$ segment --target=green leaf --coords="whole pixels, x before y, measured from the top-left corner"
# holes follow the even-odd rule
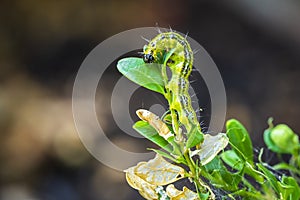
[[[267,168],[263,166],[263,164],[258,163],[256,164],[259,169],[264,173],[264,175],[268,181],[268,182],[276,193],[278,194],[280,193],[280,189],[279,188],[277,179],[272,172],[270,172]]]
[[[146,63],[142,60],[144,59],[131,57],[129,58],[125,58],[118,61],[117,67],[120,72],[121,73],[130,80],[148,89],[159,93],[164,94],[164,84],[161,72],[161,65],[153,63]]]
[[[238,121],[234,119],[232,119],[227,121],[226,125],[227,133],[230,142],[238,156],[244,159],[252,165],[253,165],[253,149],[251,140],[249,135],[247,131],[243,125]]]
[[[275,145],[271,138],[271,129],[269,128],[270,129],[266,129],[264,132],[264,136],[263,134],[264,141],[268,148],[269,149],[274,152],[278,153],[282,153],[280,149]]]
[[[240,182],[242,177],[241,175],[237,173],[233,173],[229,172],[222,162],[219,158],[220,157],[215,157],[213,160],[204,166],[206,170],[206,171],[210,173],[210,177],[205,177],[210,180],[211,184],[219,188],[222,188],[229,191],[234,191],[238,189],[238,185]]]
[[[207,200],[209,197],[209,192],[205,193],[201,193],[200,196],[201,200]]]
[[[294,133],[292,129],[285,124],[278,124],[278,125],[274,127],[271,131],[271,135],[270,136],[272,140],[276,145],[286,153],[288,153],[292,154],[294,151],[294,150],[298,148],[299,142],[298,135]]]
[[[228,150],[224,152],[221,155],[221,157],[225,163],[234,169],[240,171],[244,168],[245,162],[245,161],[240,158],[235,152],[234,150]]]
[[[280,124],[274,127],[273,128],[272,120],[269,125],[269,128],[264,131],[264,140],[268,148],[269,149],[274,152],[279,153],[286,153],[293,154],[299,147],[299,140],[298,135],[293,132],[291,128],[284,124]]]
[[[203,133],[195,126],[191,131],[188,136],[188,139],[186,144],[186,148],[191,148],[203,142],[204,138]]]
[[[277,170],[288,170],[294,173],[296,173],[300,175],[300,169],[297,169],[297,168],[286,163],[282,163],[284,162],[280,163],[279,163],[273,166],[274,169]]]
[[[133,126],[133,128],[143,136],[149,140],[156,144],[165,150],[171,153],[173,150],[172,146],[162,137],[160,136],[159,135],[155,129],[147,122],[143,121],[137,121]]]
[[[160,155],[174,162],[180,164],[178,163],[182,163],[182,158],[180,161],[178,158],[178,160],[174,158],[174,157],[167,153],[163,151],[157,149],[149,148],[147,149],[150,150],[151,150]]]
[[[225,163],[234,169],[240,171],[242,171],[242,173],[245,173],[253,177],[257,182],[262,183],[264,180],[260,173],[256,170],[246,161],[242,159],[238,156],[234,150],[230,150],[223,152],[221,155],[221,157]]]
[[[263,196],[257,191],[247,191],[246,188],[243,188],[233,193],[228,195],[229,196],[233,199],[236,199],[232,196],[242,197],[243,200],[259,200],[266,199],[268,198],[263,198]],[[275,198],[270,198],[270,200],[272,199],[272,200]]]
[[[283,183],[290,187],[289,189],[285,188],[286,189],[282,189],[283,197],[283,199],[293,200],[297,200],[300,199],[300,189],[299,185],[298,185],[296,180],[292,177],[283,176],[282,180],[282,184]]]

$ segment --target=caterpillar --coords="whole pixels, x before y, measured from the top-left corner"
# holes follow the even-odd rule
[[[153,63],[166,64],[166,66],[170,68],[172,75],[165,88],[171,92],[170,110],[173,110],[177,112],[179,122],[184,126],[186,130],[188,135],[196,131],[202,134],[200,125],[197,119],[197,115],[192,107],[191,100],[189,93],[188,94],[189,84],[188,78],[190,75],[192,70],[193,64],[193,52],[189,44],[185,38],[179,34],[172,31],[170,32],[165,32],[159,34],[146,45],[144,46],[143,51],[144,56],[143,57],[145,63]]]

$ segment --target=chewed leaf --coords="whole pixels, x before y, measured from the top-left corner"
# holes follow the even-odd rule
[[[120,72],[126,77],[130,80],[146,88],[159,93],[164,94],[164,84],[163,79],[161,73],[160,65],[159,64],[151,63],[146,63],[142,60],[144,59],[131,57],[129,58],[125,58],[118,61],[117,67]]]
[[[159,200],[170,200],[170,199],[167,194],[163,187],[162,186],[158,186],[156,189],[156,191],[159,197]]]
[[[143,179],[147,182],[154,185],[159,186],[161,186],[169,184],[174,182],[184,177],[184,169],[176,165],[174,165],[166,161],[162,156],[157,154],[155,158],[147,162],[141,162],[135,167],[134,171],[139,177]]]
[[[204,140],[199,150],[191,151],[191,157],[198,155],[200,159],[201,164],[204,165],[208,163],[212,160],[213,160],[216,155],[227,146],[229,140],[225,133],[219,133],[218,135],[212,136],[208,134],[205,134],[204,136]]]
[[[147,122],[143,121],[139,121],[134,124],[133,128],[137,131],[143,136],[149,140],[156,144],[165,150],[171,153],[173,150],[172,146],[162,137],[158,134],[156,130]]]
[[[174,139],[174,134],[170,131],[167,125],[156,115],[150,111],[143,109],[138,109],[136,112],[139,118],[143,120],[144,121],[148,122],[158,133],[158,134],[166,140],[168,141],[172,136]]]
[[[145,198],[151,200],[158,199],[157,190],[158,187],[172,183],[184,177],[184,169],[178,166],[169,163],[165,160],[161,156],[157,154],[155,158],[147,162],[141,162],[137,164],[138,165],[125,170],[126,174],[126,179],[129,185],[135,189],[138,190],[141,195]]]
[[[156,186],[149,183],[144,180],[135,174],[134,171],[135,167],[128,168],[130,169],[125,170],[126,174],[126,179],[129,185],[133,188],[138,190],[139,192],[144,198],[152,200],[153,199],[158,199],[158,196],[155,190],[156,188]]]
[[[181,191],[175,188],[173,184],[169,185],[168,185],[166,189],[167,194],[170,198],[170,200],[198,200],[198,194],[192,191],[185,187],[183,187],[183,191]]]

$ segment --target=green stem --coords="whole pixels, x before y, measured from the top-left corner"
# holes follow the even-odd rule
[[[255,187],[244,177],[242,177],[242,181],[244,184],[244,185],[248,187],[251,191],[252,192],[256,191]]]
[[[191,161],[188,151],[184,152],[184,157],[186,160],[189,168],[193,176],[194,175],[196,174],[195,166],[194,168],[194,162]]]
[[[300,159],[298,155],[294,154],[290,159],[290,160],[289,164],[291,169],[289,169],[290,172],[292,176],[296,179],[299,184],[300,182],[299,176],[295,175],[297,174],[300,175],[300,169],[299,171],[300,164],[299,166]]]
[[[200,191],[201,186],[199,182],[200,181],[197,181],[198,178],[196,176],[196,170],[194,164],[190,158],[188,151],[187,150],[184,154],[184,157],[187,162],[187,166],[188,166],[190,170],[191,178],[193,181],[197,189],[197,193],[201,192]]]
[[[201,199],[201,193],[205,193],[206,192],[205,189],[207,189],[210,193],[212,198],[214,199],[214,195],[210,188],[203,183],[202,182],[199,175],[198,174],[194,161],[190,158],[188,151],[187,150],[184,154],[184,157],[187,162],[187,166],[189,167],[191,176],[190,177],[193,181],[200,199]]]

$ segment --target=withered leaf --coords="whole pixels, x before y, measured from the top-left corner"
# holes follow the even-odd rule
[[[156,154],[155,158],[147,162],[140,162],[135,166],[125,170],[126,174],[126,179],[129,185],[140,192],[143,197],[150,200],[155,200],[159,198],[156,192],[156,187],[166,185],[174,182],[184,177],[184,169],[176,165],[174,165],[168,162],[160,155]]]
[[[167,186],[166,191],[167,194],[170,198],[170,200],[198,200],[198,194],[192,191],[186,187],[183,187],[183,191],[181,191],[175,188],[173,184]]]
[[[225,133],[219,133],[218,135],[212,136],[208,134],[205,134],[203,143],[201,145],[199,150],[191,151],[191,152],[190,156],[192,157],[196,155],[198,155],[200,159],[201,164],[204,165],[208,163],[222,150],[227,146],[229,140]]]
[[[132,188],[137,189],[142,196],[147,199],[152,200],[158,199],[158,196],[155,190],[156,188],[156,186],[149,183],[144,180],[138,176],[134,173],[134,168],[136,167],[132,167],[126,170],[125,169],[126,175],[126,179],[128,183]]]
[[[174,182],[184,177],[184,169],[176,165],[174,165],[166,161],[161,155],[157,154],[155,158],[147,162],[141,162],[136,166],[135,170],[134,170],[137,175],[149,183],[154,185],[161,186],[169,184]]]

